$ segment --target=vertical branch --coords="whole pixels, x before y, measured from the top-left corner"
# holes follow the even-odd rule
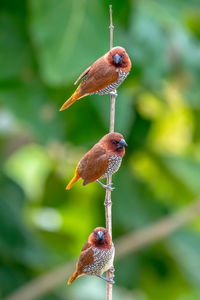
[[[113,47],[113,31],[114,27],[112,21],[112,5],[109,6],[110,12],[110,27],[109,25],[110,31],[110,49],[114,48]]]
[[[106,223],[106,227],[112,239],[112,210],[111,191],[107,189],[106,191],[105,200],[105,207]],[[113,95],[111,95],[111,100],[110,119],[110,130],[108,131],[112,132],[114,131],[115,111],[115,96]],[[110,10],[110,49],[113,48],[113,31],[114,27],[112,21],[112,5],[109,6]],[[107,284],[107,300],[112,300],[112,284],[108,283]],[[112,180],[112,176],[110,174],[107,179],[107,184],[111,184]],[[107,273],[107,277],[109,278],[114,275],[113,274],[114,270],[112,273],[110,270]]]

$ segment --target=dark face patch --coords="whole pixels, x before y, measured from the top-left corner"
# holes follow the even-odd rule
[[[95,244],[98,248],[98,246],[103,246],[107,243],[106,239],[107,235],[106,232],[104,232],[100,230],[96,232],[95,233]]]
[[[101,230],[97,232],[96,237],[96,241],[105,240],[105,237],[103,231],[102,232]]]
[[[119,54],[115,54],[113,57],[113,60],[116,65],[120,64],[121,62],[122,64],[122,59],[120,55]]]
[[[117,140],[113,139],[113,141],[112,139],[110,143],[110,147],[114,152],[118,153],[122,151],[123,151],[124,145],[120,143],[120,140]]]
[[[110,53],[111,59],[112,66],[113,64],[115,67],[124,68],[127,66],[126,60],[126,56],[125,52],[121,52],[121,54],[118,50],[118,52],[114,51]]]

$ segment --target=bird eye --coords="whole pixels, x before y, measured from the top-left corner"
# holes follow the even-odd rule
[[[123,54],[120,56],[124,57],[125,55],[125,53],[121,53]]]
[[[118,144],[118,141],[114,140],[113,139],[112,144]]]

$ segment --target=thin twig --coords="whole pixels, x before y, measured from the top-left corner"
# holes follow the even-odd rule
[[[106,227],[112,239],[112,206],[111,195],[111,191],[107,189],[106,191],[105,200],[105,209],[106,223]],[[114,132],[115,112],[115,96],[113,95],[111,95],[111,99],[110,118],[110,132]],[[110,14],[110,27],[109,25],[110,31],[110,49],[114,48],[113,47],[113,33],[114,27],[112,21],[112,5],[109,6]],[[112,300],[112,284],[107,283],[107,300]],[[114,267],[112,272],[109,270],[107,273],[107,277],[109,278],[113,276],[114,276]],[[107,179],[107,185],[110,185],[112,181],[112,177],[110,174]]]
[[[114,48],[113,47],[113,32],[114,28],[112,20],[112,5],[109,6],[110,14],[110,27],[109,25],[110,31],[110,49]]]
[[[195,201],[182,210],[160,220],[151,225],[137,231],[138,232],[133,231],[117,239],[115,243],[116,253],[115,259],[119,259],[129,254],[140,250],[146,246],[151,244],[168,236],[176,231],[188,223],[192,221],[200,215],[200,198],[196,201]],[[27,283],[3,299],[6,300],[33,300],[41,297],[50,292],[56,288],[65,281],[67,277],[71,274],[74,267],[75,261],[70,261],[65,264],[54,269],[42,275],[41,275]]]

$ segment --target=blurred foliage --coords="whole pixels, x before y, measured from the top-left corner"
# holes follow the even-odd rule
[[[67,193],[64,187],[72,176],[77,163],[84,153],[108,131],[109,121],[109,96],[93,96],[82,99],[66,111],[59,113],[59,108],[74,89],[73,83],[84,69],[109,49],[109,24],[108,1],[64,0],[31,0],[11,1],[1,0],[0,7],[0,158],[1,166],[0,183],[0,299],[30,280],[56,266],[76,257],[92,229],[97,226],[104,225],[104,190],[95,183],[83,188],[80,181]],[[114,44],[124,46],[129,54],[133,64],[132,72],[118,91],[119,95],[116,102],[116,130],[123,133],[129,145],[121,169],[112,179],[116,188],[112,194],[113,204],[113,239],[128,232],[145,226],[187,205],[200,195],[200,4],[198,0],[185,1],[181,0],[153,0],[121,1],[113,0]],[[114,299],[155,300],[200,300],[200,222],[196,221],[193,225],[181,230],[164,240],[116,262],[116,281]],[[82,278],[66,289],[65,282],[57,290],[41,299],[105,299],[105,283],[96,278]]]

